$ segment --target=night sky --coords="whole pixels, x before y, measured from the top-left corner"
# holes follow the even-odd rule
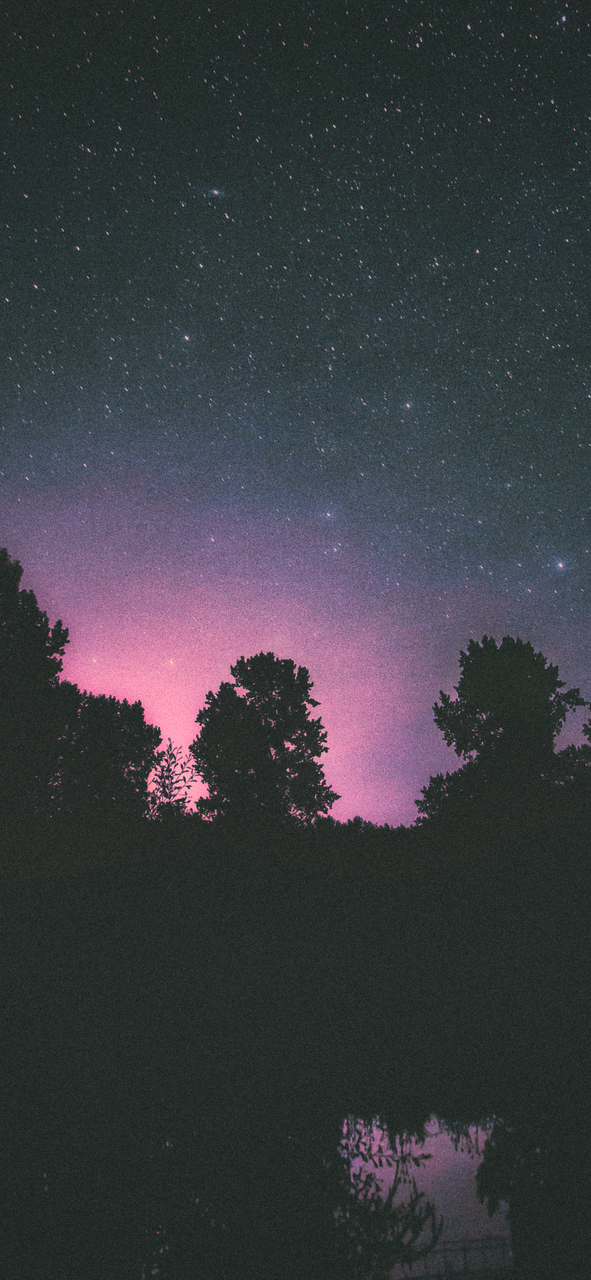
[[[415,800],[431,774],[459,763],[433,724],[432,703],[457,682],[459,652],[472,637],[519,635],[559,665],[561,676],[591,698],[589,206],[589,8],[581,3],[354,3],[145,3],[13,4],[1,17],[2,296],[0,478],[0,542],[21,564],[42,608],[71,628],[63,675],[91,691],[142,700],[148,720],[185,749],[195,735],[195,716],[239,656],[268,650],[308,667],[328,735],[327,780],[342,795],[332,814],[395,824],[415,821]]]

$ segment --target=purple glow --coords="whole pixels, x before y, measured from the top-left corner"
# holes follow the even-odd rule
[[[371,583],[372,563],[361,538],[353,535],[338,562],[325,557],[326,533],[314,518],[277,522],[203,510],[187,521],[180,502],[171,497],[142,508],[140,477],[124,495],[97,485],[91,498],[87,489],[48,494],[35,502],[15,504],[10,554],[20,557],[25,569],[22,586],[32,588],[53,622],[58,615],[71,630],[62,675],[90,691],[142,701],[148,722],[158,724],[164,738],[185,749],[196,734],[195,719],[210,689],[216,690],[238,657],[268,650],[308,667],[328,740],[329,753],[322,758],[328,782],[342,796],[331,812],[341,821],[359,814],[366,820],[395,825],[415,821],[415,799],[432,774],[459,764],[433,723],[432,707],[441,687],[450,691],[459,674],[458,657],[470,637],[511,632],[526,636],[559,664],[561,677],[571,679],[582,635],[573,627],[567,646],[541,611],[534,625],[532,606],[520,605],[490,582],[427,587],[416,582],[380,589]]]

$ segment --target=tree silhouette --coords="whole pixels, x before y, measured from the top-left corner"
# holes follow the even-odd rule
[[[293,661],[277,659],[272,652],[261,653],[248,659],[242,658],[230,669],[235,683],[223,682],[216,694],[208,692],[205,707],[196,717],[201,731],[189,748],[195,762],[196,770],[208,787],[210,797],[198,802],[198,810],[205,815],[228,819],[243,825],[253,822],[274,825],[311,822],[318,814],[326,813],[339,796],[327,785],[318,757],[326,751],[326,735],[320,719],[310,719],[309,709],[319,705],[311,696],[312,683],[306,668],[296,667]]]
[[[148,799],[150,817],[160,821],[184,816],[188,812],[189,788],[193,774],[193,764],[191,760],[182,756],[169,738],[166,749],[157,753],[154,775],[151,780]]]
[[[58,759],[52,782],[51,813],[75,824],[133,820],[147,815],[149,809],[148,778],[157,763],[157,748],[161,740],[159,728],[145,723],[143,705],[138,701],[131,705],[125,700],[82,692],[73,684],[63,681],[58,690],[62,724],[58,747]]]
[[[340,1203],[335,1214],[336,1238],[335,1244],[340,1266],[340,1274],[354,1280],[385,1280],[395,1264],[403,1264],[409,1267],[435,1249],[443,1228],[443,1218],[437,1226],[435,1205],[424,1201],[424,1193],[418,1191],[414,1177],[409,1176],[408,1167],[410,1162],[417,1168],[431,1156],[422,1154],[417,1157],[403,1147],[395,1155],[382,1142],[374,1149],[371,1138],[362,1122],[348,1117],[346,1138],[341,1149]],[[376,1169],[394,1168],[394,1177],[386,1195],[380,1190]],[[404,1183],[413,1185],[408,1202],[394,1203],[398,1192]],[[361,1161],[363,1166],[353,1167]]]
[[[533,785],[534,781],[553,777],[556,767],[554,743],[570,711],[586,704],[577,687],[563,692],[564,682],[558,679],[558,667],[554,666],[528,642],[506,636],[498,647],[494,638],[484,635],[482,644],[470,639],[467,652],[460,652],[461,679],[455,688],[457,699],[440,690],[440,702],[433,705],[434,718],[448,745],[467,761],[462,769],[432,778],[417,806],[422,817],[431,817],[474,799],[481,800],[485,789],[493,785],[506,791]]]
[[[577,687],[560,694],[565,682],[558,680],[558,667],[549,665],[543,654],[534,652],[531,643],[505,636],[499,647],[493,638],[485,635],[481,644],[471,639],[466,653],[460,652],[461,679],[455,689],[459,697],[454,701],[441,690],[441,703],[434,705],[434,719],[449,745],[453,745],[457,754],[466,758],[475,754],[481,759],[495,752],[527,750],[535,753],[536,760],[547,760],[553,750],[555,738],[562,728],[569,710],[586,705]]]
[[[148,811],[147,780],[156,763],[156,749],[162,739],[158,729],[145,723],[142,705],[83,692],[69,682],[59,680],[68,632],[60,620],[51,628],[32,591],[18,590],[23,568],[2,549],[0,553],[0,821],[6,832],[18,837],[30,821],[59,818],[76,825],[141,817]]]
[[[56,696],[68,632],[59,619],[51,628],[46,613],[40,609],[33,591],[19,590],[23,570],[21,564],[10,559],[6,549],[0,549],[0,808],[4,825],[9,828],[45,810],[49,793],[49,781],[55,765],[55,749],[59,728],[59,704]]]
[[[575,1280],[581,1280],[589,1274],[588,1204],[588,1175],[589,1165],[584,1134],[588,1126],[578,1114],[570,1112],[567,1099],[565,1114],[558,1105],[552,1116],[515,1116],[511,1120],[495,1116],[493,1128],[484,1145],[483,1159],[476,1174],[477,1192],[480,1203],[486,1200],[489,1217],[497,1211],[502,1200],[508,1204],[512,1249],[518,1275],[529,1280],[551,1280],[558,1275],[567,1275]]]

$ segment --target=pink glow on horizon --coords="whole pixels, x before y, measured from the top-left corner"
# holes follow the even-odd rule
[[[451,691],[459,676],[458,655],[471,636],[521,634],[557,664],[566,683],[583,683],[574,666],[582,641],[573,628],[568,645],[552,643],[553,623],[529,603],[512,601],[489,581],[428,586],[417,580],[381,588],[373,580],[374,564],[358,530],[348,530],[348,542],[338,561],[328,558],[325,529],[313,518],[274,522],[207,509],[187,520],[179,497],[147,502],[141,476],[130,483],[127,503],[98,491],[62,495],[62,509],[54,491],[24,509],[7,550],[24,565],[23,587],[32,588],[52,623],[59,617],[70,630],[62,676],[91,691],[142,702],[147,720],[185,751],[196,734],[195,720],[209,690],[230,679],[230,667],[239,657],[270,650],[308,668],[328,741],[323,763],[328,783],[342,796],[331,812],[341,821],[359,814],[371,822],[409,825],[417,816],[415,801],[433,773],[457,768],[460,762],[433,724],[432,707],[442,688]],[[565,742],[581,738],[573,716]]]
[[[200,607],[198,618],[187,597],[167,600],[164,613],[148,591],[131,614],[122,619],[116,604],[101,601],[94,617],[79,618],[64,660],[64,676],[93,692],[106,692],[142,702],[148,722],[158,724],[164,738],[186,749],[196,734],[195,718],[209,690],[231,678],[230,667],[240,656],[268,650],[308,667],[314,684],[313,695],[321,704],[312,714],[319,715],[328,734],[328,753],[322,757],[327,779],[343,797],[331,811],[341,821],[358,813],[376,822],[392,821],[393,812],[404,800],[404,741],[414,711],[408,694],[409,672],[400,664],[390,672],[383,670],[378,650],[388,642],[382,625],[369,645],[369,630],[334,644],[330,619],[318,612],[314,617],[287,599],[272,600],[264,608],[244,593],[240,603],[228,605],[223,598]],[[147,620],[158,616],[156,648]],[[385,740],[391,744],[385,767],[382,758]],[[118,636],[115,654],[111,638]]]

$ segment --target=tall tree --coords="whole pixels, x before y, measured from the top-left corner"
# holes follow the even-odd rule
[[[235,683],[223,682],[216,695],[210,691],[196,721],[202,729],[189,748],[195,762],[196,770],[208,787],[209,796],[197,805],[202,814],[230,819],[244,825],[251,822],[277,824],[311,822],[318,814],[325,813],[339,797],[326,783],[319,757],[328,750],[321,719],[310,719],[310,709],[320,705],[311,696],[312,685],[307,668],[295,667],[294,661],[277,659],[272,652],[260,653],[248,659],[241,657],[231,671]]]
[[[456,699],[440,690],[440,702],[433,705],[434,718],[446,741],[467,763],[456,773],[438,774],[423,791],[423,799],[416,802],[420,813],[426,818],[441,812],[451,803],[463,804],[471,798],[482,799],[483,789],[495,784],[510,790],[553,775],[556,765],[554,745],[569,712],[587,704],[576,687],[562,692],[565,682],[558,679],[558,667],[553,665],[528,642],[505,636],[499,647],[493,638],[485,635],[481,643],[470,640],[467,650],[460,653],[461,678],[455,689]]]
[[[49,782],[55,763],[55,745],[59,730],[59,709],[56,695],[68,631],[59,619],[51,628],[46,613],[40,609],[34,592],[18,589],[24,571],[17,560],[11,560],[6,549],[0,549],[0,810],[4,826],[11,828],[45,809],[49,790]]]

